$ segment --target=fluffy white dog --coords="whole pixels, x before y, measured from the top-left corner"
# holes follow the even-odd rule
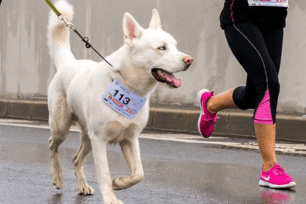
[[[53,185],[60,190],[63,186],[62,175],[59,159],[59,146],[66,138],[71,124],[77,120],[81,130],[81,144],[73,160],[79,193],[89,195],[94,193],[94,189],[88,184],[84,175],[83,165],[85,157],[92,149],[100,191],[106,204],[115,204],[122,203],[115,195],[113,190],[125,189],[141,181],[144,176],[140,155],[138,136],[147,123],[149,115],[149,99],[152,92],[156,87],[160,83],[172,88],[177,88],[181,85],[181,81],[175,78],[173,73],[187,70],[192,63],[193,59],[176,48],[176,41],[172,36],[161,29],[160,16],[155,8],[152,13],[152,18],[148,29],[143,29],[129,13],[125,13],[123,20],[124,45],[112,54],[106,58],[114,67],[110,67],[106,62],[96,62],[89,60],[76,60],[70,49],[69,36],[69,28],[51,12],[49,17],[48,34],[48,43],[51,57],[54,61],[57,71],[49,87],[48,94],[49,120],[51,135],[49,142],[49,149],[51,161]],[[119,143],[130,170],[129,175],[111,180],[107,158],[107,146],[111,143]],[[55,5],[69,23],[73,16],[73,8],[64,0],[58,0]]]

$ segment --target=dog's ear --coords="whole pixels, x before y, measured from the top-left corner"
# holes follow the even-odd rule
[[[152,12],[152,16],[151,21],[149,27],[151,29],[160,29],[161,27],[161,21],[158,11],[154,8]]]
[[[130,14],[126,12],[124,15],[123,22],[124,42],[128,44],[128,45],[132,45],[132,40],[135,38],[141,38],[143,31],[143,29],[138,23]]]

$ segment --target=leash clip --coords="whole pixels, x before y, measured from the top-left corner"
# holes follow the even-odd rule
[[[62,21],[66,24],[66,26],[72,29],[73,30],[75,30],[75,28],[74,28],[72,23],[66,21],[63,15],[62,14],[58,16],[58,19]]]

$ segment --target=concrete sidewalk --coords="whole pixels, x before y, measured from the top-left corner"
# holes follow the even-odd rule
[[[197,122],[200,112],[198,107],[192,106],[166,105],[156,104],[151,104],[150,113],[150,117],[146,129],[149,130],[165,131],[192,134],[199,134],[197,128]],[[253,111],[247,111],[233,110],[231,111],[222,111],[218,114],[220,118],[217,122],[216,127],[214,132],[214,136],[226,136],[255,138],[253,119],[252,121]],[[48,120],[48,113],[47,102],[44,100],[22,100],[0,99],[0,117],[5,118],[11,118],[33,120]],[[306,143],[306,117],[301,114],[290,114],[278,113],[277,120],[277,140],[283,140],[294,141]]]

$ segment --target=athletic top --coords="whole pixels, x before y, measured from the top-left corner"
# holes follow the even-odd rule
[[[253,23],[259,26],[268,27],[278,28],[282,28],[286,25],[285,21],[287,14],[287,8],[282,7],[260,6],[249,6],[248,0],[225,0],[224,7],[221,13],[220,18],[220,25],[223,30],[226,26],[241,23]]]

